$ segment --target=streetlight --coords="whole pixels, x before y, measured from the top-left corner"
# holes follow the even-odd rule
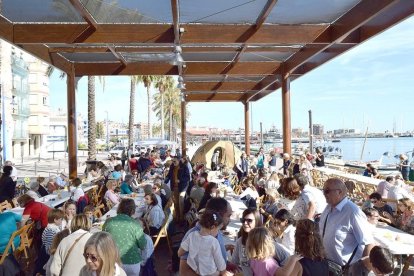
[[[108,116],[108,111],[105,111],[106,115],[106,147],[108,152],[109,150],[109,130],[108,121],[109,123]]]

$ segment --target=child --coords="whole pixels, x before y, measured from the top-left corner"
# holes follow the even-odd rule
[[[352,264],[348,272],[348,276],[367,275],[390,275],[394,270],[394,263],[393,256],[388,249],[377,246],[374,246],[370,252],[369,257],[364,257],[356,263]],[[372,271],[369,271],[368,267],[372,267]]]
[[[95,209],[93,205],[88,205],[84,208],[83,212],[88,218],[91,222],[91,224],[93,224],[97,222],[98,221],[96,217],[94,215]]]
[[[254,275],[271,276],[275,275],[275,271],[279,268],[279,266],[276,261],[273,257],[275,250],[273,239],[271,234],[267,228],[263,227],[256,227],[250,231],[247,239],[246,248],[246,253],[250,260],[250,266],[254,274]]]
[[[42,239],[42,246],[37,257],[35,264],[35,272],[38,273],[43,274],[46,272],[42,269],[47,262],[50,256],[50,252],[49,252],[54,236],[61,231],[62,221],[64,217],[64,212],[59,209],[51,209],[47,215],[48,220],[48,224],[44,231],[43,231],[41,239]]]
[[[52,243],[49,249],[50,256],[48,261],[44,267],[43,268],[45,269],[46,273],[45,275],[47,276],[51,276],[50,268],[53,261],[54,255],[61,241],[70,234],[69,230],[67,229],[64,230],[56,234],[53,239]]]
[[[178,251],[179,258],[187,252],[188,252],[187,264],[199,275],[223,275],[226,271],[226,264],[221,252],[219,243],[215,237],[217,236],[219,230],[222,226],[222,217],[215,213],[210,211],[205,211],[201,217],[199,223],[201,226],[201,230],[190,233],[185,240],[183,240]]]

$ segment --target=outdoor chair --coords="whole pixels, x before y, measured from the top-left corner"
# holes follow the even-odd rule
[[[102,210],[103,212],[105,208],[104,204],[100,204],[99,206],[95,207],[95,209],[94,214],[93,214],[95,218],[99,218],[102,217],[103,213],[102,215]]]
[[[6,258],[10,253],[10,249],[12,253],[19,252],[23,252],[25,256],[26,260],[28,258],[28,254],[27,251],[31,246],[33,238],[29,238],[30,234],[31,231],[34,225],[34,222],[25,225],[13,233],[9,240],[9,241],[4,251],[1,255],[0,261],[0,265],[3,263]],[[16,249],[13,242],[16,237],[17,237],[20,236],[20,243],[18,247]]]
[[[11,204],[6,200],[0,203],[0,213],[4,211],[4,210],[8,210],[13,208]]]
[[[161,238],[166,238],[167,240],[168,245],[171,256],[172,254],[172,247],[170,239],[168,232],[168,228],[172,220],[172,216],[174,212],[174,204],[172,203],[167,209],[164,213],[165,213],[165,218],[162,226],[158,234],[156,235],[152,235],[152,238],[155,239],[154,246],[154,252]]]

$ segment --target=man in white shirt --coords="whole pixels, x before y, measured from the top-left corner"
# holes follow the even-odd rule
[[[380,194],[382,198],[388,198],[388,193],[391,188],[394,184],[395,183],[394,176],[387,176],[386,180],[384,181],[382,181],[378,184],[376,192]]]
[[[315,216],[321,214],[325,209],[327,204],[323,195],[322,191],[315,187],[310,185],[308,177],[304,175],[296,175],[295,178],[302,191],[301,196],[306,204],[307,208],[307,219],[313,220]]]

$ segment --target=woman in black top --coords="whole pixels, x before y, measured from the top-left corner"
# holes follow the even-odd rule
[[[11,203],[15,195],[15,192],[16,184],[10,176],[13,169],[13,167],[11,166],[4,166],[3,169],[3,173],[0,179],[0,202],[7,200]]]
[[[199,205],[198,211],[204,208],[205,208],[206,205],[209,199],[210,199],[214,196],[215,198],[217,189],[217,184],[212,182],[209,182],[205,190],[204,196],[202,198]]]
[[[295,243],[295,251],[296,255],[291,256],[288,260],[283,270],[277,270],[275,275],[278,276],[293,275],[314,276],[329,275],[329,269],[327,261],[326,262],[322,241],[319,234],[317,224],[308,219],[298,220],[296,224]],[[288,274],[284,273],[288,270]]]

